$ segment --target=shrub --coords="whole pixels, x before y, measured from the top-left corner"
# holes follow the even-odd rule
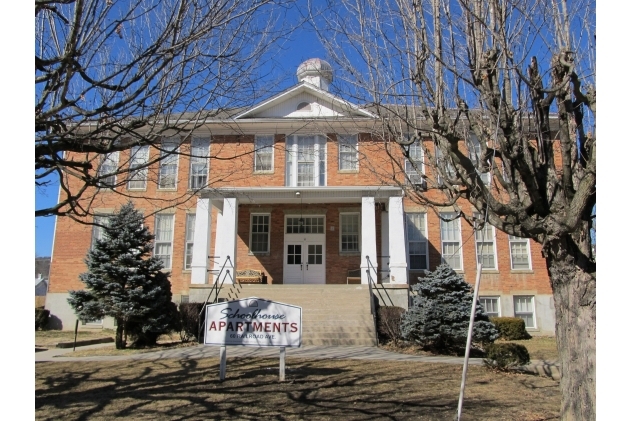
[[[401,318],[405,311],[402,307],[391,306],[389,307],[379,307],[377,311],[377,326],[379,342],[383,343],[392,342],[397,346],[401,338],[401,331],[400,327],[401,323]]]
[[[526,331],[525,322],[523,319],[516,317],[494,317],[489,319],[495,326],[499,333],[501,339],[508,340],[516,340],[531,339],[531,335]]]
[[[426,278],[419,278],[419,283],[411,287],[416,294],[413,298],[413,304],[407,312],[402,316],[401,330],[403,339],[413,341],[426,348],[442,353],[462,352],[467,340],[471,307],[473,296],[471,286],[459,275],[454,272],[452,268],[445,264],[441,264],[434,272],[425,271]],[[497,330],[489,320],[481,305],[477,302],[473,331],[473,342],[486,343],[493,342],[498,336]]]
[[[486,357],[483,361],[486,367],[503,371],[506,371],[512,368],[525,365],[529,363],[530,359],[528,351],[526,347],[520,344],[510,343],[494,343],[486,345]]]
[[[180,339],[181,337],[182,342],[187,342],[193,339],[197,339],[199,336],[199,327],[200,329],[199,315],[203,307],[203,303],[181,303],[179,306],[179,313],[181,324]],[[202,321],[204,316],[202,313]]]
[[[46,309],[42,308],[36,308],[35,311],[35,329],[36,331],[40,329],[44,330],[47,328],[50,311]]]

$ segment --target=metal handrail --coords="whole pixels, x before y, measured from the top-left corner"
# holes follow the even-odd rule
[[[374,283],[374,288],[376,289],[381,301],[382,302],[387,305],[386,302],[380,292],[376,282],[372,277],[370,271],[371,267],[377,278],[378,277],[379,271],[372,264],[368,255],[366,256],[367,262],[367,267],[366,271],[369,283],[369,288],[373,289],[372,288]],[[391,298],[385,289],[382,288],[389,301],[391,306],[395,306]],[[374,304],[371,308],[374,314]]]
[[[198,342],[201,343],[201,336],[204,329],[202,327],[202,315],[209,301],[213,291],[216,291],[215,298],[211,301],[215,304],[218,300],[218,297],[220,290],[223,286],[224,283],[227,276],[231,276],[232,277],[228,268],[221,282],[221,286],[218,282],[214,282],[198,316],[199,324],[199,335]],[[231,261],[230,256],[227,256],[217,276],[218,281],[228,261]]]

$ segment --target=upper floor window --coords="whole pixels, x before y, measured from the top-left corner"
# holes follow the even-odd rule
[[[419,270],[428,269],[428,249],[426,231],[426,213],[406,213],[406,228],[408,252],[408,261],[410,270]]]
[[[358,170],[358,135],[345,135],[337,134],[339,149],[339,170]]]
[[[325,158],[326,140],[324,136],[318,135],[292,135],[287,137],[286,170],[286,186],[326,186],[326,162]]]
[[[462,264],[461,243],[462,245],[460,220],[455,213],[440,213],[441,245],[442,260],[451,266],[455,270],[462,270]]]
[[[116,182],[116,173],[118,170],[119,154],[118,150],[114,152],[110,153],[103,156],[98,172],[99,180],[99,187],[114,187]]]
[[[407,178],[411,184],[424,184],[423,176],[424,172],[423,155],[422,145],[419,139],[418,139],[406,147],[408,152],[408,157],[405,158],[404,167]],[[403,136],[407,139],[412,139],[413,134],[410,133]]]
[[[470,134],[468,142],[468,151],[469,157],[472,163],[476,167],[476,171],[485,185],[490,185],[491,176],[491,172],[481,172],[477,169],[481,155],[481,147],[479,139],[474,134]]]
[[[340,216],[340,252],[360,252],[360,213],[342,213]]]
[[[184,270],[190,270],[192,267],[192,263],[194,240],[194,233],[196,214],[187,214],[186,217],[185,247]]]
[[[162,261],[164,269],[171,269],[173,245],[174,214],[156,214],[155,219],[155,233],[154,256],[158,258]]]
[[[264,136],[258,135],[255,137],[254,152],[254,172],[261,172],[272,171],[273,169],[274,135],[266,135]]]
[[[176,188],[176,184],[178,167],[178,152],[179,140],[164,140],[161,146],[158,179],[158,188],[163,189],[172,189]]]
[[[456,181],[456,172],[455,168],[449,159],[444,156],[441,150],[436,145],[435,152],[436,164],[437,168],[436,173],[436,179],[437,185],[442,186],[446,186],[446,182],[440,174],[440,168],[446,173],[446,177],[452,180]]]
[[[105,231],[104,226],[108,226],[109,222],[109,216],[103,215],[95,215],[93,219],[92,235],[91,246],[92,250],[95,247],[98,240],[105,240]]]
[[[496,269],[495,236],[495,232],[494,227],[487,223],[480,229],[475,231],[476,251],[477,259],[482,265],[482,269]]]
[[[149,158],[149,148],[147,144],[143,146],[135,146],[131,148],[130,165],[130,175],[128,183],[128,189],[132,190],[137,189],[146,189],[147,175],[147,165]]]
[[[189,189],[200,189],[206,187],[208,180],[209,158],[210,138],[193,138],[191,144],[190,172],[189,185]]]
[[[511,235],[509,235],[509,245],[511,261],[511,269],[516,270],[528,270],[531,268],[530,261],[529,238],[523,238]]]

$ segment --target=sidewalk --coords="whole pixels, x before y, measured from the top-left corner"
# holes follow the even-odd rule
[[[399,361],[456,364],[463,365],[464,357],[434,356],[421,356],[402,354],[387,351],[377,347],[361,346],[304,346],[300,348],[286,348],[286,357],[325,359],[349,359]],[[198,345],[185,348],[177,348],[169,350],[117,356],[72,357],[72,349],[53,348],[35,354],[35,362],[109,361],[131,360],[148,361],[169,358],[178,359],[219,358],[219,346],[210,346]],[[235,346],[229,346],[227,350],[227,357],[279,357],[279,349],[274,347],[266,348],[259,348]],[[526,372],[551,377],[555,380],[560,380],[560,371],[559,364],[555,362],[532,360],[530,364],[521,369]],[[107,347],[114,347],[113,343],[84,346],[80,349],[87,349]],[[482,358],[469,358],[469,365],[482,365]]]

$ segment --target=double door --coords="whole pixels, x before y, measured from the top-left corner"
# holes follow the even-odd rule
[[[284,263],[284,284],[325,284],[325,245],[323,240],[316,240],[303,237],[304,238],[286,238],[285,244]]]

